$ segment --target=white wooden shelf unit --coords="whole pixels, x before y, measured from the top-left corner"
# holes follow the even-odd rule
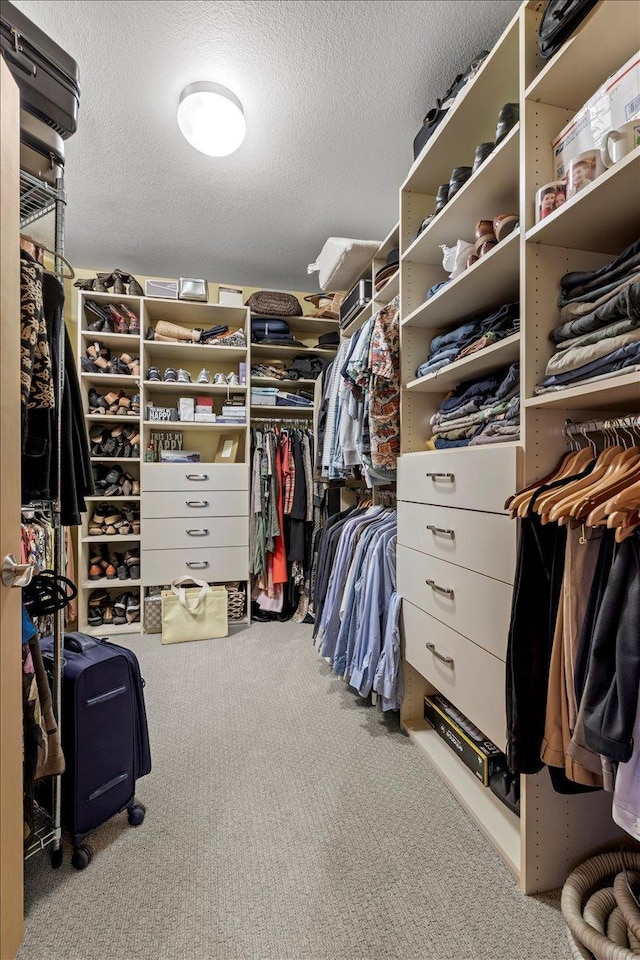
[[[78,355],[84,356],[89,345],[97,341],[108,347],[115,358],[124,353],[140,357],[141,377],[88,372],[81,375],[81,388],[88,433],[100,426],[130,425],[140,431],[140,457],[132,458],[91,457],[92,465],[103,468],[118,465],[140,483],[141,493],[127,497],[90,497],[78,543],[79,625],[81,630],[105,636],[141,632],[144,588],[167,583],[178,576],[189,573],[212,582],[241,581],[249,595],[248,528],[248,465],[250,448],[248,422],[243,425],[176,421],[148,421],[147,405],[175,407],[178,397],[209,396],[217,413],[226,399],[240,395],[246,405],[249,391],[246,384],[233,386],[196,383],[202,367],[214,373],[238,374],[240,361],[245,363],[248,377],[251,359],[249,310],[201,303],[80,291],[77,299]],[[181,342],[172,343],[145,339],[146,332],[161,319],[189,328],[208,328],[221,323],[245,332],[247,347],[230,347]],[[105,588],[114,597],[129,590],[141,598],[141,623],[91,627],[88,622],[88,601],[92,591]],[[90,536],[88,530],[95,508],[104,501],[121,510],[128,504],[141,512],[141,534],[128,536]],[[94,318],[84,307],[89,298],[101,304],[124,304],[139,317],[141,335],[102,333],[87,329]],[[134,550],[140,559],[141,575],[137,580],[89,580],[90,557],[102,548],[110,554]],[[182,432],[184,449],[199,451],[201,462],[188,465],[145,463],[144,456],[154,432]],[[103,395],[113,391],[140,395],[140,417],[89,414],[89,391],[93,388]],[[193,382],[184,384],[150,381],[147,375],[152,364],[159,367],[161,377],[166,367],[184,368]],[[215,456],[223,436],[237,436],[238,448],[235,463],[215,463]],[[212,543],[213,531],[220,535],[219,546]],[[194,540],[182,543],[192,531]]]
[[[534,196],[539,187],[554,179],[551,141],[599,85],[640,47],[640,21],[636,3],[600,0],[583,25],[549,62],[542,61],[537,50],[537,28],[545,2],[524,2],[482,66],[412,166],[400,192],[402,404],[398,496],[398,588],[403,598],[403,663],[406,692],[400,718],[405,729],[508,864],[526,893],[559,887],[576,862],[620,834],[611,817],[611,795],[600,793],[567,798],[553,792],[547,771],[521,778],[521,817],[517,818],[461,764],[423,717],[424,695],[437,690],[445,695],[503,749],[505,745],[505,658],[516,550],[516,525],[504,512],[505,499],[519,487],[549,472],[566,446],[561,432],[565,418],[584,419],[585,411],[640,412],[640,374],[633,373],[543,396],[534,394],[553,350],[547,334],[559,321],[556,302],[561,276],[569,270],[595,270],[637,237],[640,220],[640,152],[638,148],[542,223],[534,224]],[[447,392],[463,381],[504,368],[520,357],[521,441],[447,450],[425,450],[431,419]],[[428,356],[431,338],[472,317],[519,298],[521,333],[430,375],[416,378],[416,369]],[[439,244],[453,245],[458,238],[473,241],[475,221],[518,212],[521,228],[427,301],[427,289],[445,278]],[[506,102],[519,102],[520,122],[444,209],[418,237],[419,224],[434,210],[437,186],[449,180],[453,167],[472,163],[476,144],[494,139],[498,111]],[[454,600],[424,584],[426,579],[453,590]],[[453,667],[437,658],[426,643],[453,659]]]

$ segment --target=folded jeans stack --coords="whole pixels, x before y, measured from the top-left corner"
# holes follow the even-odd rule
[[[429,358],[416,369],[416,376],[420,377],[436,372],[456,360],[469,356],[517,332],[520,325],[519,313],[520,309],[519,302],[502,305],[487,316],[472,319],[451,330],[437,336],[431,341]]]
[[[519,363],[515,362],[509,367],[492,375],[476,380],[463,383],[445,397],[438,412],[431,419],[433,438],[426,444],[430,450],[510,441],[519,439]]]
[[[556,351],[547,364],[544,377],[536,389],[537,394],[556,391],[617,375],[640,371],[640,239],[598,271],[566,274],[561,280],[561,292],[558,300],[561,324],[550,332],[550,338],[556,346]]]

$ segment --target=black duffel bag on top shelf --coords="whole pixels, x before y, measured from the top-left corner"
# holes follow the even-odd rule
[[[480,52],[468,66],[463,73],[458,74],[445,94],[442,100],[438,99],[435,106],[426,115],[421,128],[414,140],[413,145],[414,161],[418,157],[427,142],[443,120],[449,110],[453,105],[458,95],[470,80],[474,78],[480,67],[490,52],[485,50]]]
[[[2,54],[20,90],[21,107],[51,126],[64,140],[76,132],[79,101],[78,65],[75,60],[7,0],[0,0],[0,40]]]
[[[549,0],[540,21],[538,42],[540,54],[545,59],[552,57],[575,31],[582,21],[596,4],[598,0]]]

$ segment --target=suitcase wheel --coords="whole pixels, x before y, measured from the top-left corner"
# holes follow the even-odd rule
[[[93,850],[88,844],[84,844],[79,847],[74,848],[71,861],[73,867],[78,870],[84,870],[89,864],[93,857]]]
[[[146,812],[146,808],[143,804],[137,803],[128,809],[128,821],[130,825],[136,827],[142,824],[144,820]]]

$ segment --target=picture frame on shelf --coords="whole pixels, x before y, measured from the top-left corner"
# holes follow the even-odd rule
[[[235,433],[224,434],[220,435],[214,458],[214,462],[219,463],[235,463],[239,446],[239,434]]]

